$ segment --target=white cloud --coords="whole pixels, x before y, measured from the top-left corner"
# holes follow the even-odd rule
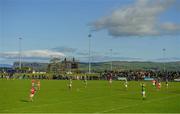
[[[180,25],[176,25],[175,27],[175,23],[170,22],[169,24],[167,23],[162,24],[159,22],[158,21],[159,16],[164,12],[171,6],[176,2],[173,0],[136,0],[138,1],[131,5],[130,5],[114,10],[111,14],[101,18],[91,24],[92,28],[96,30],[106,29],[110,35],[115,36],[139,36],[143,35],[147,36],[152,35],[158,35],[169,34],[180,33],[177,28],[179,28],[180,26]],[[166,29],[166,31],[163,30]]]
[[[22,53],[22,57],[25,58],[36,58],[36,59],[40,58],[44,58],[57,57],[61,57],[65,56],[63,53],[55,51],[47,50],[29,50],[27,51],[23,51]],[[15,51],[11,52],[1,52],[0,55],[1,58],[5,58],[10,59],[18,58],[19,56],[19,52]]]
[[[143,61],[143,59],[134,57],[135,58],[131,57],[119,57],[121,56],[113,57],[107,56],[103,55],[105,56],[95,55],[93,56],[91,56],[91,62],[100,62],[115,61]],[[80,61],[82,62],[88,62],[89,61],[89,57],[77,57],[82,60]]]
[[[180,31],[180,25],[169,22],[165,22],[167,23],[163,23],[161,27],[163,29],[167,31]]]
[[[53,51],[55,51],[67,53],[74,53],[77,49],[64,46],[59,46],[61,47],[57,47],[50,49]]]

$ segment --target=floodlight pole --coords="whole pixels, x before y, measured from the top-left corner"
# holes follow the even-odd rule
[[[88,35],[89,41],[89,64],[88,71],[90,75],[91,72],[91,34]]]
[[[110,70],[112,71],[113,68],[111,67],[113,66],[112,59],[112,49],[110,49],[111,59],[111,65]]]
[[[21,69],[22,65],[22,53],[21,50],[22,52],[21,46],[21,42],[22,38],[21,37],[17,38],[19,39],[19,69]]]
[[[72,67],[72,63],[73,61],[71,57],[70,66],[70,72],[71,74]]]
[[[163,70],[165,73],[165,53],[166,49],[164,48],[162,49],[163,53],[163,57],[164,59],[163,66]]]

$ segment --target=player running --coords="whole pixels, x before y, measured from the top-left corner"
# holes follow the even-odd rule
[[[168,89],[168,80],[166,78],[166,86]]]
[[[109,74],[108,79],[109,81],[109,85],[111,89],[112,81],[112,74],[113,73]]]
[[[156,84],[156,80],[152,80],[152,85],[155,86]]]
[[[38,80],[37,85],[38,90],[40,90],[40,84],[41,86],[40,81],[41,80]]]
[[[160,80],[157,84],[157,89],[160,90],[161,88],[161,84]]]
[[[33,86],[30,91],[30,101],[33,102],[33,98],[35,93],[35,88]]]
[[[144,101],[146,97],[145,87],[145,84],[143,83],[141,84],[142,92],[142,97]]]
[[[126,78],[124,85],[127,91],[128,85],[127,79]]]
[[[32,87],[36,86],[35,85],[35,80],[34,79],[30,82],[32,82]]]
[[[69,81],[69,85],[68,83],[69,90],[72,90],[72,79],[70,77]]]
[[[84,86],[86,89],[87,85],[87,79],[88,78],[84,77]]]

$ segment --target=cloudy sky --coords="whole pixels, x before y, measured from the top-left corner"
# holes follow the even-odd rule
[[[180,55],[180,1],[178,0],[0,0],[0,64],[4,64],[6,63],[11,64],[13,62],[18,60],[19,52],[19,39],[21,36],[22,57],[23,61],[34,61],[47,62],[52,57],[74,57],[81,61],[88,61],[88,34],[92,33],[91,42],[91,46],[92,60],[93,62],[113,60],[134,61],[180,61]],[[166,49],[165,54],[163,54],[162,48]]]

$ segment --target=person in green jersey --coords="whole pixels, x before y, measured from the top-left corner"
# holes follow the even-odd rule
[[[84,86],[86,89],[87,85],[87,79],[85,75],[84,80]]]
[[[166,79],[166,88],[168,88],[168,79]]]
[[[126,78],[124,85],[127,91],[128,85],[127,79]]]
[[[142,92],[142,97],[144,101],[146,97],[145,87],[145,84],[143,83],[141,84]]]
[[[72,79],[70,77],[68,86],[71,91],[72,89]]]

